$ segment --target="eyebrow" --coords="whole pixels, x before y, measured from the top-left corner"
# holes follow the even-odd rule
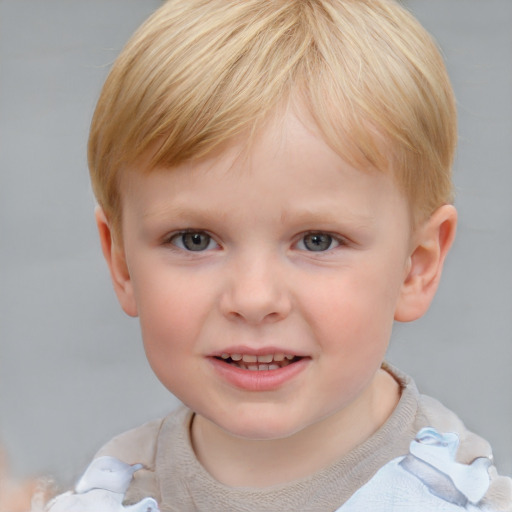
[[[147,211],[142,214],[142,219],[156,219],[161,218],[165,220],[170,217],[179,219],[184,218],[200,223],[207,220],[214,218],[221,221],[228,217],[228,213],[215,209],[202,206],[196,207],[182,206],[173,204],[169,204],[157,211]]]
[[[340,227],[350,227],[356,229],[369,229],[375,220],[375,215],[371,212],[351,211],[348,207],[342,210],[341,215],[335,215],[326,203],[312,208],[302,205],[298,206],[283,207],[279,220],[283,224],[291,223],[298,226],[303,225],[309,225],[313,228],[317,225],[326,229]],[[202,205],[194,206],[175,204],[167,204],[162,208],[156,211],[150,209],[142,214],[142,219],[159,220],[165,221],[171,218],[178,220],[182,219],[199,227],[212,222],[221,223],[229,219],[231,213],[223,210]]]
[[[282,212],[280,220],[285,223],[291,219],[297,223],[327,224],[354,223],[363,228],[371,223],[375,216],[370,213],[357,213],[353,212],[348,209],[341,215],[334,215],[332,211],[326,207],[321,209],[316,208],[314,209],[303,208],[286,210]]]

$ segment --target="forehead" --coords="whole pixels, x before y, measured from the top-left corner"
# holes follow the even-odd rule
[[[368,166],[362,169],[354,167],[333,150],[324,140],[315,125],[306,123],[290,111],[285,116],[273,119],[252,137],[239,137],[221,151],[197,161],[189,161],[173,168],[160,167],[145,173],[143,163],[129,170],[121,183],[123,212],[127,206],[146,218],[181,214],[192,211],[219,216],[239,215],[249,211],[260,219],[267,215],[279,216],[284,221],[292,217],[315,219],[334,217],[336,213],[362,221],[371,220],[379,215],[379,209],[387,204],[406,205],[406,199],[396,185],[391,175]]]

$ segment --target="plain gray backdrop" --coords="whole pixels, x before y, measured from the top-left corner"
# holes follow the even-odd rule
[[[0,0],[0,437],[6,447],[16,475],[51,474],[67,485],[79,474],[99,446],[115,434],[165,413],[178,403],[155,379],[144,358],[137,321],[124,316],[117,304],[99,248],[93,218],[94,201],[89,185],[85,154],[88,127],[98,92],[112,62],[133,30],[162,2],[157,0]],[[500,472],[512,474],[512,33],[512,0],[411,0],[404,2],[436,37],[444,52],[458,100],[461,138],[454,172],[460,221],[456,243],[447,263],[440,290],[428,315],[413,324],[396,326],[388,359],[414,376],[421,390],[442,400],[465,420],[468,426],[491,441]]]

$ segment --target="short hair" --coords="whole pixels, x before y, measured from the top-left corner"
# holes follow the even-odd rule
[[[407,196],[415,220],[427,218],[436,208],[453,200],[451,172],[457,137],[455,100],[442,57],[433,39],[409,12],[392,0],[168,0],[136,31],[115,62],[102,90],[92,122],[89,143],[89,164],[94,194],[114,227],[119,226],[121,213],[120,178],[123,170],[151,151],[150,165],[145,165],[144,172],[163,166],[170,168],[220,149],[241,134],[254,132],[269,115],[288,101],[299,99],[329,145],[349,162],[372,166],[394,175],[398,185]]]

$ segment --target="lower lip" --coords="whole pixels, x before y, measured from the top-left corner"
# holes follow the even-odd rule
[[[229,383],[235,387],[248,391],[260,392],[267,391],[273,391],[278,389],[293,379],[305,370],[310,360],[309,358],[303,358],[282,368],[274,370],[257,370],[253,371],[240,368],[213,357],[209,359],[216,371]]]

